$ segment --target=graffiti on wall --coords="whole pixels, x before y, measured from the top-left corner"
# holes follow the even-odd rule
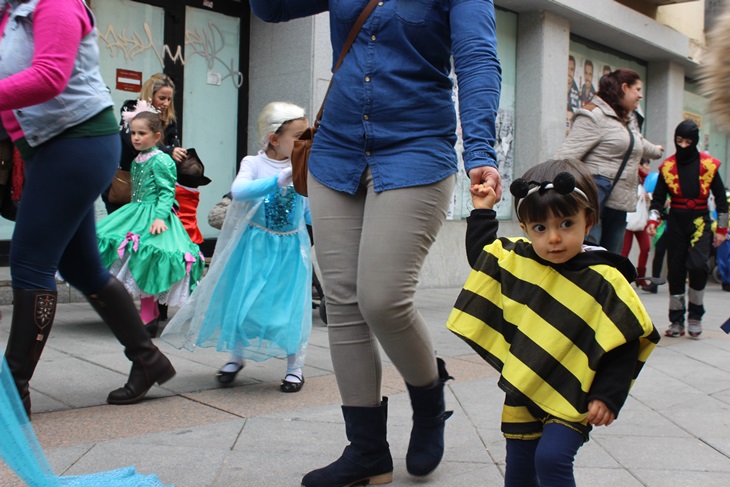
[[[178,45],[173,47],[163,44],[156,43],[150,26],[145,21],[140,32],[136,31],[129,33],[123,28],[120,33],[112,25],[108,25],[104,32],[99,31],[99,37],[103,43],[103,47],[107,49],[111,57],[121,55],[127,60],[132,60],[141,55],[152,52],[159,61],[162,68],[166,58],[175,63],[185,65],[193,56],[199,56],[206,60],[207,71],[211,71],[215,67],[223,66],[223,72],[220,81],[230,80],[236,88],[240,88],[244,82],[243,74],[235,68],[235,62],[233,58],[226,60],[219,55],[225,48],[225,38],[222,32],[213,22],[209,22],[206,28],[186,29],[184,46]],[[187,57],[184,49],[187,48]]]

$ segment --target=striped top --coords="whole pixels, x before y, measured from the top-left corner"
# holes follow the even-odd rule
[[[617,264],[619,256],[602,250],[583,252],[563,265],[553,265],[539,258],[527,239],[495,239],[497,222],[492,216],[475,223],[473,212],[469,222],[472,232],[479,226],[484,239],[493,241],[484,246],[472,265],[473,269],[447,322],[448,328],[467,342],[491,365],[501,373],[499,386],[523,404],[532,403],[551,415],[570,421],[580,422],[586,418],[589,399],[602,399],[616,415],[627,397],[629,389],[660,337],[641,302]],[[473,235],[466,240],[474,245],[479,239]],[[617,360],[616,352],[623,356]]]

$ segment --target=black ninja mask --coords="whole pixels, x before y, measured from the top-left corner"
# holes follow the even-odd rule
[[[699,129],[695,122],[688,120],[683,120],[677,127],[675,131],[675,138],[676,158],[678,163],[683,164],[689,163],[699,158],[699,152],[697,148],[699,140]],[[685,148],[676,143],[676,137],[681,137],[692,141],[691,145]]]

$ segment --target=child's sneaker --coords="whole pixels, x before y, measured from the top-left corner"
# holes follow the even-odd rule
[[[676,337],[683,336],[685,333],[684,325],[680,323],[672,323],[669,327],[665,332],[665,335],[671,337]]]
[[[699,336],[702,332],[701,320],[695,319],[688,319],[688,333],[691,337],[695,338]]]

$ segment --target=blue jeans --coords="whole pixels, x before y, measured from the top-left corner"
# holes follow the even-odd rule
[[[626,220],[627,212],[625,211],[604,207],[601,213],[601,218],[598,225],[594,225],[589,233],[588,238],[593,240],[594,242],[612,252],[620,254],[623,246],[623,240],[626,227]]]
[[[94,203],[103,189],[108,186],[115,173],[120,155],[120,137],[116,134],[112,135],[80,138],[58,138],[44,144],[32,155],[25,160],[25,182],[11,244],[10,261],[13,289],[56,290],[55,274],[58,269],[66,281],[86,295],[95,293],[109,282],[110,276],[99,255],[94,214]]]
[[[543,432],[540,438],[533,440],[507,439],[507,448],[505,479],[505,487],[576,487],[573,469],[573,462],[578,450],[584,443],[583,434],[560,423],[549,423],[544,426]]]

